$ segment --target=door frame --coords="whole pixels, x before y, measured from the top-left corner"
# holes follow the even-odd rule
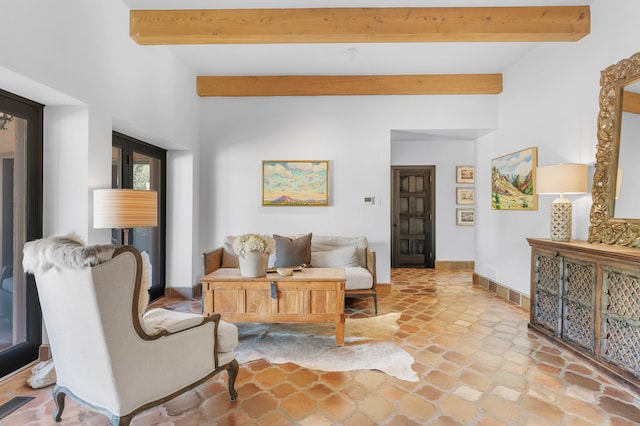
[[[396,250],[397,239],[396,232],[397,227],[394,221],[398,207],[396,200],[396,185],[399,184],[396,180],[395,175],[395,171],[412,171],[410,170],[422,171],[429,170],[432,178],[427,182],[428,202],[431,207],[430,233],[429,244],[432,248],[431,253],[431,258],[425,255],[425,261],[424,268],[431,268],[435,267],[436,251],[436,217],[435,213],[436,209],[436,198],[435,194],[436,188],[436,165],[409,165],[397,166],[391,165],[391,211],[390,217],[391,239],[391,256],[390,263],[392,268],[397,267],[395,264],[394,254]]]

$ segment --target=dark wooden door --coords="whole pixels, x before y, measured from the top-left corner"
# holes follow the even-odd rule
[[[435,166],[393,166],[392,171],[392,257],[391,261],[392,267],[403,267],[430,268],[434,267],[435,255]]]

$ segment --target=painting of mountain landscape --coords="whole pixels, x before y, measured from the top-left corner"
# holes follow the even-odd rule
[[[263,206],[325,206],[329,205],[328,184],[329,165],[328,161],[263,161]]]
[[[535,169],[537,165],[537,147],[532,147],[507,155],[493,159],[491,164],[492,168],[492,209],[501,210],[537,210],[537,195],[535,192]]]

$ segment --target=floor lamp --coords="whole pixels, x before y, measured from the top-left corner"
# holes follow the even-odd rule
[[[551,207],[551,222],[550,227],[551,239],[555,241],[570,241],[572,232],[572,202],[563,196],[566,194],[578,194],[587,192],[587,164],[559,164],[555,165],[537,167],[536,172],[536,194],[559,194],[560,196],[553,201]]]
[[[139,227],[155,227],[158,225],[157,210],[157,191],[125,189],[98,189],[94,191],[94,228],[102,229],[107,228],[115,228],[124,230],[124,245],[129,245],[129,229]]]

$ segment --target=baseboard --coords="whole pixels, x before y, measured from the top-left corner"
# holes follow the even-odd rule
[[[201,298],[202,293],[202,289],[201,284],[197,284],[196,286],[192,287],[166,287],[164,296],[167,298],[198,299]]]
[[[481,287],[496,294],[502,298],[510,301],[530,311],[530,298],[525,295],[507,287],[497,283],[487,278],[481,276],[474,272],[473,275],[473,285]]]
[[[378,296],[382,296],[389,295],[391,292],[391,284],[389,283],[377,283],[376,286],[376,293]]]
[[[442,270],[474,270],[474,261],[435,261],[435,269]]]

